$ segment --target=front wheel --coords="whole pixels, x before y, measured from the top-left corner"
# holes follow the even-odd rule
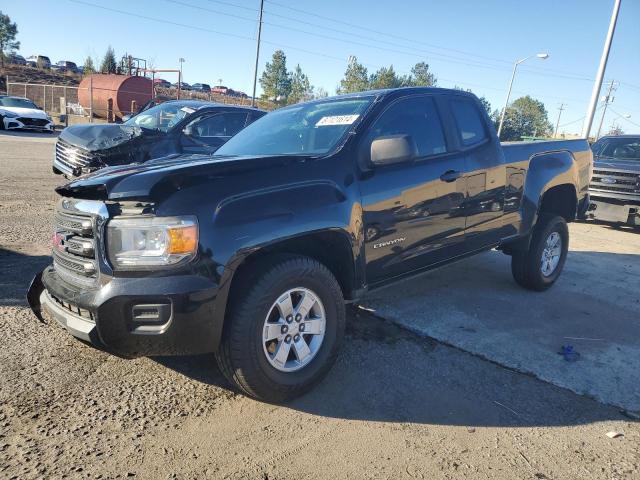
[[[528,251],[515,251],[512,256],[512,274],[517,283],[525,288],[536,291],[543,291],[552,286],[561,273],[567,256],[569,239],[568,227],[564,218],[557,216],[541,215],[535,227]]]
[[[345,325],[345,311],[343,295],[336,279],[324,265],[308,257],[286,255],[275,257],[256,264],[254,273],[234,284],[233,296],[221,343],[216,356],[220,369],[227,378],[249,396],[268,402],[283,402],[306,392],[324,377],[334,362],[342,342]]]

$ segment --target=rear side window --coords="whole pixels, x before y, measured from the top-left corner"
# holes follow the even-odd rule
[[[461,141],[464,146],[471,146],[481,142],[488,138],[486,133],[484,121],[475,102],[465,99],[455,99],[450,102],[452,112],[456,122],[459,132]]]
[[[393,104],[377,119],[370,132],[368,145],[377,137],[402,134],[411,136],[416,143],[420,157],[446,153],[446,145],[441,123],[436,107],[432,98],[426,97],[409,97],[400,100]]]
[[[231,137],[240,131],[244,127],[246,118],[246,113],[242,112],[228,112],[211,116],[196,120],[192,124],[192,132],[199,137]]]

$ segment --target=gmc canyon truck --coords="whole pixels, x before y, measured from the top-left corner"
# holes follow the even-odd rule
[[[246,394],[269,402],[281,402],[307,391],[327,373],[337,356],[345,331],[345,305],[386,284],[495,247],[512,256],[512,275],[521,286],[540,292],[556,282],[566,258],[569,239],[567,223],[586,212],[593,157],[586,140],[501,144],[481,104],[471,93],[433,88],[404,88],[353,94],[298,104],[271,112],[234,136],[213,155],[176,156],[135,165],[107,168],[59,187],[53,242],[53,263],[35,277],[27,297],[36,316],[54,319],[75,336],[122,357],[214,352],[223,374]]]
[[[604,136],[591,146],[595,156],[593,177],[590,187],[591,204],[587,217],[597,220],[629,225],[640,229],[640,135],[623,135],[619,136]]]

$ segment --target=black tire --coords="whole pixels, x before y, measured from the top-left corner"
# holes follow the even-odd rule
[[[251,267],[252,272],[235,282],[220,346],[215,356],[223,375],[244,393],[261,401],[277,403],[287,401],[308,391],[326,375],[335,361],[343,340],[345,325],[345,312],[344,299],[339,285],[332,273],[322,264],[308,257],[288,255],[278,255],[260,262]],[[308,364],[301,369],[291,372],[280,371],[270,364],[263,349],[262,336],[265,320],[274,302],[286,292],[299,287],[310,289],[320,300],[324,308],[326,320],[325,335],[316,354]]]
[[[543,291],[552,286],[561,274],[566,258],[568,250],[569,236],[567,224],[563,217],[543,214],[539,218],[534,230],[528,251],[513,251],[511,264],[513,277],[520,286],[533,291]],[[553,271],[548,275],[543,274],[541,262],[547,239],[555,232],[559,234],[562,242],[559,262]]]
[[[0,115],[0,130],[5,130],[4,119],[4,117]]]

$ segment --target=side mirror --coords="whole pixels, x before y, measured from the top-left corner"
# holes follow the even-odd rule
[[[372,141],[370,149],[370,155],[371,163],[377,166],[382,166],[396,164],[410,161],[417,157],[418,153],[416,143],[410,135],[402,134],[378,137]]]
[[[194,133],[192,125],[188,125],[184,127],[182,131],[185,136],[189,136],[190,137],[194,135]]]
[[[122,123],[124,123],[131,119],[132,117],[132,115],[123,115],[121,119]]]

